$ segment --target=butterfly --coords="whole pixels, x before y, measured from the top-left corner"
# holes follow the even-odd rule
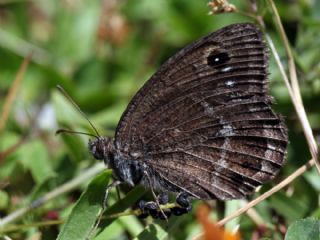
[[[136,94],[128,105],[119,122],[114,137],[99,137],[89,141],[89,149],[95,158],[104,161],[113,171],[114,176],[118,181],[132,186],[141,185],[161,193],[170,192],[198,199],[212,199],[227,200],[244,198],[249,195],[259,186],[275,177],[284,163],[288,141],[287,132],[283,118],[271,109],[272,97],[268,95],[268,57],[267,48],[261,32],[255,25],[248,23],[241,23],[227,26],[200,39],[185,47],[164,63]]]

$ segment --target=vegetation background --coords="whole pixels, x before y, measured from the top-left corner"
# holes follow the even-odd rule
[[[0,221],[0,231],[2,235],[14,239],[56,239],[65,220],[69,219],[59,239],[75,239],[73,234],[88,234],[88,227],[92,226],[99,210],[110,173],[91,157],[87,148],[88,137],[76,135],[55,135],[55,131],[60,127],[87,132],[93,132],[88,123],[56,89],[56,85],[60,85],[68,92],[97,128],[100,134],[113,136],[115,128],[123,111],[134,94],[165,60],[187,44],[215,30],[232,23],[253,21],[253,19],[238,13],[208,15],[208,0],[187,1],[179,0],[157,1],[144,0],[126,1],[107,0],[101,1],[70,0],[50,1],[0,0],[0,215],[3,219],[11,213],[21,209],[27,210],[6,224]],[[275,1],[295,57],[301,91],[307,114],[316,138],[319,142],[320,123],[320,0],[296,0]],[[289,226],[296,221],[308,217],[320,218],[319,195],[320,188],[319,173],[313,167],[283,189],[262,202],[249,212],[228,223],[225,227],[232,231],[238,224],[242,239],[283,239]],[[177,218],[172,218],[168,224],[150,219],[141,221],[133,215],[109,219],[103,218],[98,233],[94,239],[190,239],[203,230],[200,221],[195,217],[200,201],[195,201],[193,213]],[[263,187],[252,199],[276,184],[310,159],[309,149],[286,87],[272,56],[270,70],[270,91],[277,101],[275,108],[285,116],[290,138],[287,161],[280,174],[273,182]],[[274,23],[274,18],[267,1],[258,1],[258,15],[262,15],[268,34],[272,37],[283,63],[287,67],[284,47]],[[122,200],[118,202],[114,190],[109,195],[110,214],[124,211],[145,194],[144,189],[138,188],[127,193],[131,189],[121,189]],[[224,203],[210,202],[211,210],[210,219],[221,219],[245,204],[243,200]],[[243,13],[252,13],[252,1],[234,0],[233,4]],[[32,57],[24,75],[19,70],[21,63],[32,51]],[[74,210],[72,208],[95,174],[99,175],[91,183]],[[43,200],[38,208],[26,209],[32,201],[39,198]],[[302,228],[298,239],[312,239],[301,237],[309,232]],[[22,74],[21,78],[14,81],[18,73]]]

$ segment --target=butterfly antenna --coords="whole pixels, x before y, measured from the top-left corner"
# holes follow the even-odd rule
[[[55,134],[57,135],[60,134],[64,133],[71,134],[78,134],[90,136],[97,138],[97,136],[96,135],[84,132],[75,131],[67,129],[58,129]]]
[[[89,123],[92,128],[95,132],[98,137],[100,137],[100,135],[95,127],[92,123],[87,116],[80,108],[65,90],[59,85],[56,86],[59,91],[69,100],[78,111]],[[59,131],[58,129],[57,133]],[[87,135],[89,135],[88,133]]]

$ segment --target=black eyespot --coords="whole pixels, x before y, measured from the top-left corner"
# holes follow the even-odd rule
[[[219,52],[213,51],[215,52],[211,52],[207,58],[207,64],[210,66],[214,66],[226,63],[227,62],[230,60],[228,53],[224,52]]]

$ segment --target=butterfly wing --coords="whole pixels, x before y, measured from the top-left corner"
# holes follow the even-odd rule
[[[162,65],[157,73],[142,87],[129,104],[120,121],[116,131],[115,146],[124,159],[142,161],[163,179],[180,189],[188,192],[195,197],[203,199],[232,199],[241,198],[249,194],[258,186],[271,179],[277,174],[283,163],[287,144],[287,133],[282,119],[271,110],[271,97],[267,95],[267,68],[268,60],[265,43],[260,32],[254,25],[246,23],[230,25],[199,40],[184,48]]]

